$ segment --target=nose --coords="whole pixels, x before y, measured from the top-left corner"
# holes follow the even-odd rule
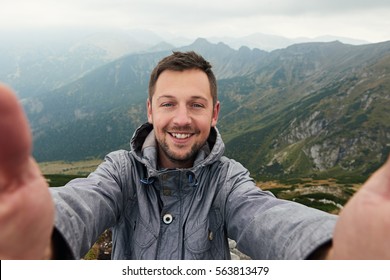
[[[185,106],[178,106],[178,108],[175,112],[174,120],[174,124],[178,126],[182,126],[189,125],[191,122],[191,118],[190,113],[187,107]]]

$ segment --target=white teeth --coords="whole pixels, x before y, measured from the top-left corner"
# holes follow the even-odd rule
[[[179,139],[183,139],[187,138],[191,136],[190,134],[184,134],[172,133],[172,137],[173,135],[174,137]]]

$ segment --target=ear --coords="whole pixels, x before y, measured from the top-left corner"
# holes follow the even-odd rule
[[[221,102],[217,101],[213,109],[213,113],[211,125],[213,127],[215,127],[217,123],[220,110],[220,103]]]
[[[146,105],[147,109],[147,113],[148,121],[150,124],[153,124],[152,111],[152,104],[149,98],[147,98]]]

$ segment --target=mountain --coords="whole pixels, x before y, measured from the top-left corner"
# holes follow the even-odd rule
[[[17,92],[20,98],[35,96],[61,87],[80,78],[87,73],[105,64],[128,54],[135,53],[155,52],[169,50],[190,44],[195,40],[166,33],[159,35],[151,31],[134,29],[127,30],[97,29],[88,29],[57,28],[41,30],[0,30],[0,80],[12,86]],[[296,43],[315,41],[331,41],[336,37],[328,36],[316,38],[299,38],[293,39],[260,33],[239,37],[220,37],[206,38],[211,42],[217,43],[222,42],[237,50],[244,46],[269,51],[284,48]],[[345,43],[356,44],[362,44],[362,41],[346,38],[336,38],[336,39]]]
[[[33,29],[20,31],[16,30],[0,30],[0,80],[12,86],[17,92],[20,98],[25,98],[42,94],[66,85],[80,78],[87,73],[107,63],[126,55],[133,53],[158,52],[189,45],[195,40],[166,33],[159,35],[151,31],[133,29],[124,31],[120,30],[68,29],[56,29],[38,31]],[[303,38],[291,39],[279,36],[257,33],[242,37],[207,38],[208,41],[217,43],[222,42],[231,48],[238,50],[242,47],[251,49],[255,48],[268,51],[284,48],[296,43],[315,41],[333,41],[336,37],[328,36],[317,38]],[[361,44],[365,42],[346,38],[336,38],[344,43]]]
[[[359,180],[363,180],[383,163],[390,152],[390,77],[390,42],[360,46],[344,45],[338,42],[331,43],[314,43],[294,45],[283,50],[272,52],[263,65],[255,73],[239,79],[233,88],[230,81],[223,81],[221,91],[229,94],[227,104],[234,103],[237,99],[241,100],[239,107],[235,106],[221,121],[221,130],[227,141],[227,150],[229,155],[245,163],[255,176],[286,176],[298,174],[302,176],[335,176],[348,174]]]
[[[219,84],[219,96],[222,106],[221,115],[218,126],[226,143],[226,154],[243,163],[256,178],[307,176],[315,177],[348,176],[361,180],[366,177],[384,161],[390,151],[390,85],[390,42],[355,46],[343,44],[339,42],[297,44],[283,49],[267,52],[246,47],[235,50],[223,43],[213,44],[204,39],[198,39],[193,44],[179,49],[196,51],[212,62]],[[146,120],[145,102],[149,75],[156,63],[171,51],[161,51],[128,55],[101,66],[75,81],[52,91],[24,100],[24,105],[33,129],[34,141],[34,155],[38,161],[83,159],[89,157],[101,157],[110,151],[120,148],[128,148],[128,142],[135,127]]]
[[[88,157],[101,156],[117,148],[128,148],[128,141],[132,132],[138,125],[146,120],[145,103],[150,72],[160,59],[170,53],[170,51],[161,51],[163,52],[135,54],[129,55],[107,64],[87,74],[82,78],[63,87],[34,97],[23,100],[34,134],[34,156],[40,161],[46,161],[56,159],[76,160]],[[198,39],[191,45],[180,50],[186,50],[193,49],[205,54],[210,61],[224,61],[215,66],[218,77],[227,78],[246,74],[265,53],[258,50],[252,52],[248,49],[243,49],[236,51],[223,44],[214,45],[209,43],[204,39]],[[247,67],[240,67],[246,61]],[[249,52],[249,56],[242,55]]]
[[[294,44],[312,42],[326,42],[339,41],[346,44],[359,45],[366,44],[370,43],[366,41],[349,38],[333,36],[329,35],[312,38],[305,37],[295,38],[289,38],[281,36],[267,34],[261,33],[255,33],[246,36],[240,37],[215,37],[207,38],[210,42],[214,43],[223,42],[227,44],[234,49],[238,49],[243,46],[246,46],[250,48],[256,48],[267,51],[272,51],[277,49],[281,49],[285,48]]]
[[[38,160],[67,159],[81,159],[86,157],[101,156],[117,147],[128,148],[127,143],[134,128],[144,120],[143,116],[149,76],[151,70],[156,64],[167,52],[160,53],[132,55],[103,66],[95,70],[78,80],[60,88],[23,101],[32,127],[34,138],[34,154]]]
[[[47,32],[31,35],[26,33],[6,34],[0,33],[0,81],[10,84],[18,93],[20,99],[39,95],[66,85],[80,78],[87,73],[122,56],[132,53],[170,49],[171,45],[163,44],[163,38],[151,32],[136,30],[126,32],[109,30],[109,31],[70,32],[66,29],[55,34]],[[67,33],[78,34],[72,36]]]

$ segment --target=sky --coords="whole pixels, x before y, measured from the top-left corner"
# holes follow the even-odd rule
[[[390,0],[241,0],[237,1],[223,0],[72,0],[0,0],[0,31],[53,29],[60,28],[90,28],[103,29],[112,28],[121,30],[136,29],[142,29],[149,30],[161,35],[168,33],[172,35],[194,38],[201,37],[241,37],[256,33],[276,35],[292,38],[306,37],[313,38],[325,35],[330,35],[358,39],[373,43],[390,40]]]

